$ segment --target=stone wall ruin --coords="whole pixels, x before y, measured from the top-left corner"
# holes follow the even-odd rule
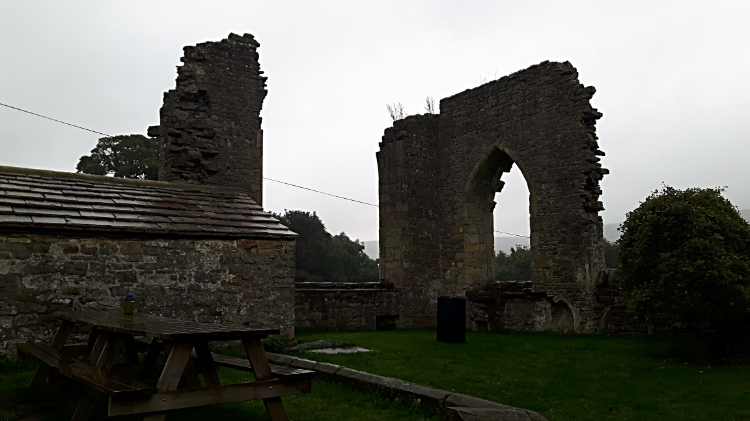
[[[176,88],[164,93],[164,103],[160,111],[160,126],[149,127],[149,136],[159,137],[160,153],[159,181],[240,187],[246,190],[258,204],[262,206],[262,166],[263,136],[260,113],[267,92],[264,75],[259,66],[257,49],[260,45],[251,34],[240,35],[230,34],[228,38],[220,42],[207,42],[184,48],[183,65],[179,67]]]
[[[441,100],[439,114],[416,115],[397,121],[385,131],[377,157],[380,180],[380,277],[400,290],[401,300],[412,304],[409,313],[400,315],[402,324],[408,326],[429,326],[435,324],[436,298],[440,295],[473,295],[469,291],[482,288],[494,280],[494,234],[492,213],[495,206],[494,195],[503,188],[502,176],[517,164],[528,183],[531,236],[532,270],[530,305],[540,307],[532,312],[539,316],[533,324],[535,330],[568,329],[584,333],[598,330],[605,307],[597,304],[595,292],[602,286],[604,269],[602,221],[599,182],[608,171],[600,166],[595,123],[602,115],[589,104],[596,89],[579,84],[576,69],[569,63],[544,62],[524,70]]]

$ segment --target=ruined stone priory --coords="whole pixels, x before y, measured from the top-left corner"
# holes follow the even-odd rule
[[[412,313],[400,316],[415,325],[428,325],[435,317],[435,302],[438,295],[465,295],[469,300],[470,320],[474,329],[512,329],[598,331],[606,308],[597,302],[597,291],[606,285],[602,225],[599,181],[609,172],[601,167],[595,125],[601,114],[589,104],[596,89],[580,84],[577,71],[570,63],[545,62],[441,100],[439,114],[416,115],[400,120],[385,131],[377,157],[379,173],[381,278],[392,283],[414,306]],[[494,286],[494,234],[493,223],[494,195],[504,187],[503,175],[511,170],[517,164],[529,187],[532,268],[531,284],[510,296],[501,294],[504,286]]]
[[[15,343],[48,340],[58,323],[50,313],[60,310],[119,310],[122,297],[130,291],[136,295],[136,311],[190,320],[281,329],[283,339],[294,338],[294,304],[295,234],[262,209],[262,136],[260,112],[266,89],[256,50],[259,45],[251,35],[231,35],[225,40],[186,47],[175,89],[165,93],[159,126],[149,128],[149,134],[160,138],[160,181],[134,180],[0,166],[0,354],[13,355]]]
[[[438,295],[467,296],[469,327],[478,330],[514,329],[586,332],[633,329],[604,268],[600,180],[608,171],[600,166],[595,123],[602,115],[588,102],[596,90],[581,85],[571,63],[546,62],[441,100],[440,113],[410,116],[385,129],[377,156],[380,210],[380,283],[295,283],[295,235],[262,208],[263,134],[260,113],[267,91],[254,36],[230,34],[225,40],[185,47],[174,90],[165,93],[158,126],[148,128],[148,135],[158,138],[160,154],[159,181],[136,180],[0,166],[0,354],[13,355],[15,343],[48,340],[56,325],[52,312],[60,310],[118,310],[124,294],[135,292],[139,312],[198,321],[280,328],[284,339],[293,340],[295,327],[376,328],[379,324],[403,327],[435,326]],[[532,276],[531,282],[494,283],[492,214],[495,194],[503,189],[502,176],[517,164],[528,183],[531,234]]]
[[[599,182],[608,171],[601,166],[595,123],[602,116],[589,102],[596,90],[579,83],[577,70],[569,63],[545,62],[441,100],[439,114],[414,115],[396,121],[385,132],[376,155],[379,173],[380,251],[380,284],[297,283],[295,291],[296,325],[307,327],[374,328],[382,321],[394,321],[400,327],[435,326],[437,297],[443,295],[467,297],[467,327],[476,330],[547,330],[577,332],[617,331],[628,332],[644,330],[627,313],[617,290],[610,288],[611,271],[605,270]],[[509,172],[517,164],[528,184],[531,237],[532,273],[531,281],[495,282],[493,210],[495,194],[504,188],[503,175]]]

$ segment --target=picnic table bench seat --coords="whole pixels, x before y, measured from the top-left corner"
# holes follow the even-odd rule
[[[269,363],[273,376],[285,382],[310,379],[315,375],[315,371],[294,368],[277,364]],[[246,358],[241,358],[228,356],[216,353],[211,353],[213,361],[216,366],[239,370],[243,371],[252,372],[252,366]],[[147,351],[151,343],[151,339],[146,337],[139,337],[134,340],[143,352]]]
[[[146,394],[155,392],[156,388],[137,382],[122,382],[112,377],[103,371],[85,363],[60,350],[46,343],[23,343],[17,345],[19,356],[24,359],[30,359],[49,366],[53,371],[83,384],[103,393],[111,395],[124,393],[131,395]]]
[[[282,381],[292,381],[308,379],[314,377],[315,373],[314,371],[294,368],[282,365],[270,363],[271,370],[274,376],[278,378]],[[252,366],[247,359],[240,358],[222,355],[216,353],[212,353],[212,358],[217,366],[241,370],[244,371],[252,371]]]

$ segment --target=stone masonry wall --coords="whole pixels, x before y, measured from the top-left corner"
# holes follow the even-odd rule
[[[179,67],[176,88],[164,94],[164,103],[160,112],[160,126],[149,127],[149,136],[159,136],[160,150],[160,161],[159,180],[164,181],[239,187],[245,188],[258,204],[262,206],[262,158],[263,140],[260,113],[263,101],[267,93],[256,50],[260,45],[249,33],[242,36],[230,34],[228,38],[220,42],[207,42],[184,48],[183,66]]]
[[[378,316],[400,316],[403,310],[400,306],[399,292],[377,283],[337,283],[315,282],[298,282],[295,286],[295,326],[301,328],[371,329],[375,329]]]
[[[49,341],[57,325],[52,312],[68,310],[118,310],[123,296],[130,291],[136,295],[136,311],[145,313],[196,321],[275,328],[280,328],[283,338],[292,339],[294,335],[293,283],[295,254],[293,241],[251,240],[131,239],[95,237],[66,237],[30,234],[0,234],[0,354],[12,355],[15,342]]]
[[[545,62],[440,101],[440,115],[406,117],[385,131],[378,156],[381,203],[380,213],[381,276],[385,282],[392,282],[405,291],[417,291],[413,305],[413,314],[429,314],[438,295],[460,295],[493,281],[493,225],[494,195],[503,188],[502,176],[516,164],[522,172],[529,188],[533,292],[541,294],[554,303],[567,302],[576,332],[597,331],[605,310],[596,305],[595,291],[601,286],[604,269],[602,224],[599,180],[609,172],[601,167],[595,125],[601,115],[589,102],[596,89],[580,84],[576,69],[569,63]]]
[[[440,291],[440,255],[433,245],[439,242],[441,225],[436,219],[436,201],[439,197],[438,171],[434,163],[438,161],[437,137],[439,116],[429,114],[420,116],[412,116],[394,123],[393,127],[386,130],[377,157],[379,173],[380,251],[380,278],[400,289],[399,297],[403,305],[399,321],[406,326],[430,326],[435,324],[436,312],[435,302]]]

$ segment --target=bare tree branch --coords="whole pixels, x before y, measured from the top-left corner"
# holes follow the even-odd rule
[[[399,102],[391,104],[386,104],[386,107],[391,118],[393,122],[402,119],[406,117],[404,106]]]
[[[426,104],[424,108],[425,108],[426,113],[431,114],[435,114],[435,105],[434,100],[431,96],[427,96],[426,99]]]

